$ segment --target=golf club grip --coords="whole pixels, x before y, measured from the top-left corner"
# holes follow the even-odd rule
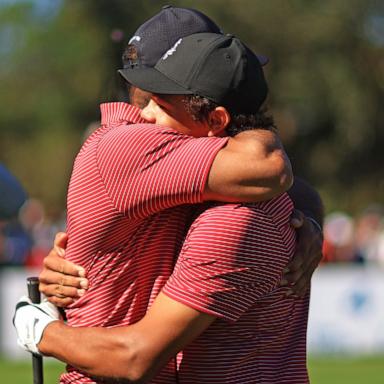
[[[34,354],[32,355],[33,377],[33,384],[43,384],[43,370],[42,357]],[[32,302],[36,304],[40,303],[39,281],[37,277],[31,277],[27,279],[28,295]]]

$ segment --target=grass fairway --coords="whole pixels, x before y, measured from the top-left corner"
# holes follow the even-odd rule
[[[312,384],[384,384],[384,356],[376,356],[378,357],[360,358],[351,358],[333,357],[313,358],[309,359],[309,370]],[[32,383],[32,370],[30,361],[17,362],[9,361],[3,358],[0,361],[0,383],[25,384]],[[64,365],[51,360],[45,362],[44,366],[45,384],[51,384],[58,383],[59,374],[63,371]]]
[[[27,360],[19,361],[14,361],[6,360],[4,357],[0,359],[0,382],[6,384],[26,384],[33,383],[32,366],[32,362]],[[50,359],[44,362],[44,384],[51,384],[58,383],[58,379],[61,372],[65,369],[65,365],[61,363],[53,361],[54,360]]]
[[[384,384],[384,355],[382,356],[359,358],[332,357],[314,358],[309,359],[309,369],[311,381],[311,384]]]

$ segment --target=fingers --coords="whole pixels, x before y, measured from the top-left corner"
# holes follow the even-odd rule
[[[85,277],[85,269],[59,256],[57,249],[66,245],[67,237],[66,233],[60,233],[56,235],[55,242],[55,246],[44,259],[43,265],[43,269],[39,276],[39,289],[48,299],[51,303],[60,307],[64,307],[70,304],[83,295],[88,287],[88,281]]]
[[[310,287],[310,283],[308,283],[308,281],[304,279],[301,279],[293,286],[288,290],[287,295],[287,296],[291,296],[302,297],[306,295]]]
[[[286,268],[280,285],[290,287],[288,293],[300,296],[305,295],[310,285],[311,278],[314,271],[322,259],[322,235],[309,219],[304,218],[302,226],[297,229],[298,239],[295,254],[293,258]]]
[[[295,269],[290,269],[288,272],[284,273],[280,286],[289,286],[296,289],[301,289],[302,283],[309,285],[313,273],[319,263],[317,258],[315,259],[309,260],[299,266]]]
[[[88,289],[88,280],[84,278],[75,277],[70,275],[66,275],[49,269],[44,269],[40,274],[39,278],[40,284],[53,285],[66,286],[77,289]]]
[[[289,276],[302,268],[305,263],[305,258],[303,254],[303,251],[298,248],[297,248],[295,252],[294,256],[290,262],[288,264],[285,270],[284,271],[284,276]]]
[[[40,283],[39,290],[46,296],[48,301],[53,304],[59,307],[65,307],[73,303],[75,300],[84,295],[85,289],[55,284],[50,284]]]
[[[290,288],[289,294],[291,294],[295,295],[299,297],[303,297],[307,292],[310,287],[310,284],[312,276],[319,263],[318,258],[313,260],[312,261],[304,272],[296,281]]]
[[[49,252],[48,256],[45,257],[43,262],[44,268],[43,273],[45,269],[46,270],[50,270],[64,274],[68,275],[81,277],[85,277],[85,269],[80,266],[78,266],[71,262],[60,257],[58,253],[55,248]]]
[[[289,295],[292,294],[300,297],[305,295],[310,286],[311,282],[311,278],[315,269],[319,263],[317,261],[313,261],[310,263],[302,266],[302,268],[292,273],[288,274],[284,277],[288,282],[290,289],[288,292]]]
[[[67,243],[68,237],[66,233],[62,232],[58,232],[55,237],[54,242],[54,248],[59,256],[62,257],[66,256],[65,255],[65,251]]]
[[[52,303],[60,307],[64,307],[74,302],[75,300],[84,295],[85,291],[88,287],[88,283],[87,279],[70,276],[50,270],[44,268],[39,277],[40,282],[39,289],[48,299]]]
[[[61,299],[66,298],[76,299],[84,295],[85,291],[84,289],[67,286],[55,284],[45,284],[43,283],[41,284],[43,292],[48,298],[54,296]]]
[[[289,286],[290,289],[289,294],[294,294],[298,296],[302,296],[306,294],[307,290],[310,286],[311,279],[313,274],[319,263],[322,257],[321,252],[311,258],[306,258],[307,262],[302,264],[300,267],[293,271],[285,273],[281,282],[281,286]]]
[[[71,304],[74,303],[75,300],[74,299],[69,297],[65,298],[61,298],[54,296],[52,296],[47,298],[48,301],[56,306],[61,308],[65,308]]]
[[[285,275],[282,281],[282,286],[287,286],[290,288],[287,292],[288,296],[292,295],[301,296],[305,294],[307,290],[310,286],[311,277],[314,269],[310,272],[309,268],[308,270],[301,269],[295,272]]]
[[[308,254],[310,251],[311,245],[308,239],[299,238],[297,242],[296,248],[294,256],[287,266],[284,272],[284,277],[289,279],[287,280],[292,280],[298,271],[305,269],[306,265],[310,263],[311,259]]]

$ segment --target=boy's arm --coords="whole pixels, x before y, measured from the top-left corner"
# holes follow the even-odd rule
[[[274,132],[266,130],[251,130],[239,134],[235,137],[229,139],[227,145],[218,152],[212,164],[203,195],[204,200],[212,200],[228,202],[255,202],[270,199],[288,190],[292,183],[293,178],[291,165],[278,136]]]
[[[292,183],[292,172],[290,163],[275,132],[260,129],[242,133],[233,138],[205,137],[195,138],[149,124],[130,126],[128,130],[123,126],[108,132],[98,142],[96,171],[108,192],[108,196],[118,210],[129,218],[142,218],[179,205],[200,203],[206,200],[214,200],[234,202],[251,202],[267,200],[289,189]],[[87,166],[86,157],[79,156],[76,161],[76,170]]]

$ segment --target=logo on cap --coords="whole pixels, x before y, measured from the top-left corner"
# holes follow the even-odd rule
[[[177,48],[180,44],[182,40],[182,38],[181,38],[174,44],[175,45],[171,48],[163,55],[162,59],[165,60],[170,56],[174,54],[175,53]]]

